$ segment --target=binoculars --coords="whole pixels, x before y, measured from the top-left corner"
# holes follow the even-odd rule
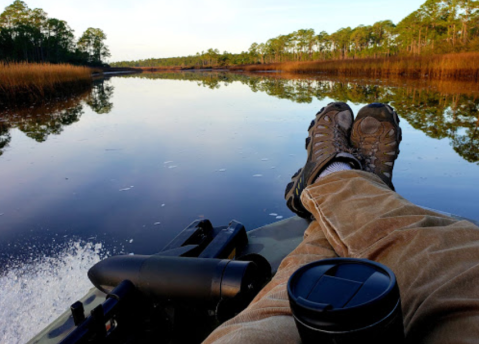
[[[59,343],[65,344],[82,343],[190,343],[201,342],[216,327],[244,309],[271,278],[271,266],[265,258],[257,254],[241,254],[248,242],[244,225],[232,220],[228,226],[214,228],[208,220],[198,220],[188,226],[159,253],[152,255],[126,255],[110,257],[94,265],[88,272],[88,277],[95,286],[106,294],[106,300],[91,311],[90,316],[85,317],[83,304],[79,301],[70,306],[76,328]]]

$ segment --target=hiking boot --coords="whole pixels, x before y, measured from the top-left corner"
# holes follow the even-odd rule
[[[354,119],[352,111],[346,103],[339,102],[329,104],[318,112],[308,128],[309,135],[306,139],[305,147],[308,153],[306,164],[292,176],[292,181],[286,186],[285,195],[288,208],[303,218],[308,218],[312,215],[303,207],[300,197],[302,192],[308,185],[312,184],[323,169],[332,161],[343,161],[351,164],[354,168],[361,169],[361,163],[352,155],[352,150],[349,145],[349,136]]]
[[[397,158],[399,154],[399,144],[402,138],[402,132],[399,126],[399,118],[393,108],[386,104],[378,103],[373,103],[362,108],[358,113],[355,120],[351,134],[351,144],[357,151],[356,157],[360,160],[363,166],[363,170],[374,173],[378,176],[394,191],[394,187],[392,183],[392,171],[394,166],[394,162]]]

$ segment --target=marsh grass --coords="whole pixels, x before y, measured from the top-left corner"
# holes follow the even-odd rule
[[[349,76],[357,76],[377,78],[403,77],[412,78],[423,78],[441,80],[468,80],[479,81],[479,52],[472,52],[470,53],[463,53],[409,57],[372,58],[356,59],[277,63],[265,65],[258,65],[236,66],[230,70],[242,70],[247,72],[270,71],[279,71],[291,73],[320,73],[328,75]]]
[[[87,67],[75,66],[64,64],[16,63],[0,64],[0,101],[9,103],[14,102],[29,102],[49,99],[61,96],[66,96],[81,91],[83,91],[91,86],[92,78],[92,69]]]

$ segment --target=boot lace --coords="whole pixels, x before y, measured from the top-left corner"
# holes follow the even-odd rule
[[[367,150],[365,147],[365,140],[361,138],[359,143],[359,147],[355,148],[353,153],[363,164],[363,170],[369,172],[374,172],[376,167],[375,163],[377,159],[376,154],[379,148],[379,141],[375,141]]]
[[[338,124],[334,124],[332,144],[335,148],[336,152],[345,152],[352,153],[352,149],[349,145],[347,140],[348,134],[347,130],[346,130]]]

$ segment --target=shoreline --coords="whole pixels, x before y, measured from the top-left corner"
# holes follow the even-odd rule
[[[217,72],[224,71],[241,73],[245,72],[256,73],[288,73],[314,75],[360,77],[369,77],[385,79],[392,78],[402,78],[432,80],[461,80],[479,82],[479,52],[471,52],[469,53],[460,53],[433,55],[375,58],[364,58],[333,60],[324,60],[297,62],[282,62],[266,64],[233,65],[225,66],[183,66],[161,67],[130,67],[140,72],[179,72],[183,71],[194,72]]]
[[[92,76],[93,68],[82,66],[75,66],[67,64],[49,64],[27,63],[13,63],[9,64],[0,64],[0,105],[18,105],[24,103],[43,102],[56,98],[66,96],[80,92],[90,88],[93,80]]]
[[[60,97],[67,97],[86,90],[92,87],[92,82],[100,78],[116,75],[139,73],[140,71],[131,68],[97,67],[78,66],[66,64],[28,63],[12,63],[10,64],[0,64],[0,106],[20,106],[30,104],[37,102],[43,102]]]
[[[213,82],[227,81],[228,82],[238,80],[236,76],[243,78],[252,78],[255,80],[261,80],[266,79],[277,80],[279,84],[284,80],[290,80],[294,82],[304,82],[305,86],[315,82],[321,82],[325,81],[343,84],[355,84],[360,86],[398,87],[408,87],[412,90],[434,90],[442,94],[455,95],[460,94],[479,95],[479,87],[477,87],[477,82],[470,80],[440,80],[421,78],[409,78],[405,77],[397,78],[393,77],[387,78],[344,76],[306,73],[300,74],[281,71],[276,73],[273,71],[262,72],[207,70],[208,71],[190,70],[177,70],[165,72],[144,72],[130,77],[142,77],[155,79],[155,73],[161,79],[160,75],[165,75],[165,79],[188,80],[193,80],[197,81],[206,80]]]
[[[330,77],[334,78],[373,79],[379,82],[393,83],[402,81],[433,82],[466,82],[471,84],[473,88],[479,81],[479,53],[459,53],[414,57],[336,60],[297,62],[289,62],[266,64],[197,67],[105,67],[95,68],[81,66],[25,63],[8,65],[4,65],[0,72],[0,105],[24,104],[42,101],[47,101],[52,98],[68,95],[75,90],[82,91],[91,85],[92,81],[103,77],[107,78],[111,76],[144,73],[179,73],[183,72],[198,73],[230,73],[271,76],[290,78]]]

